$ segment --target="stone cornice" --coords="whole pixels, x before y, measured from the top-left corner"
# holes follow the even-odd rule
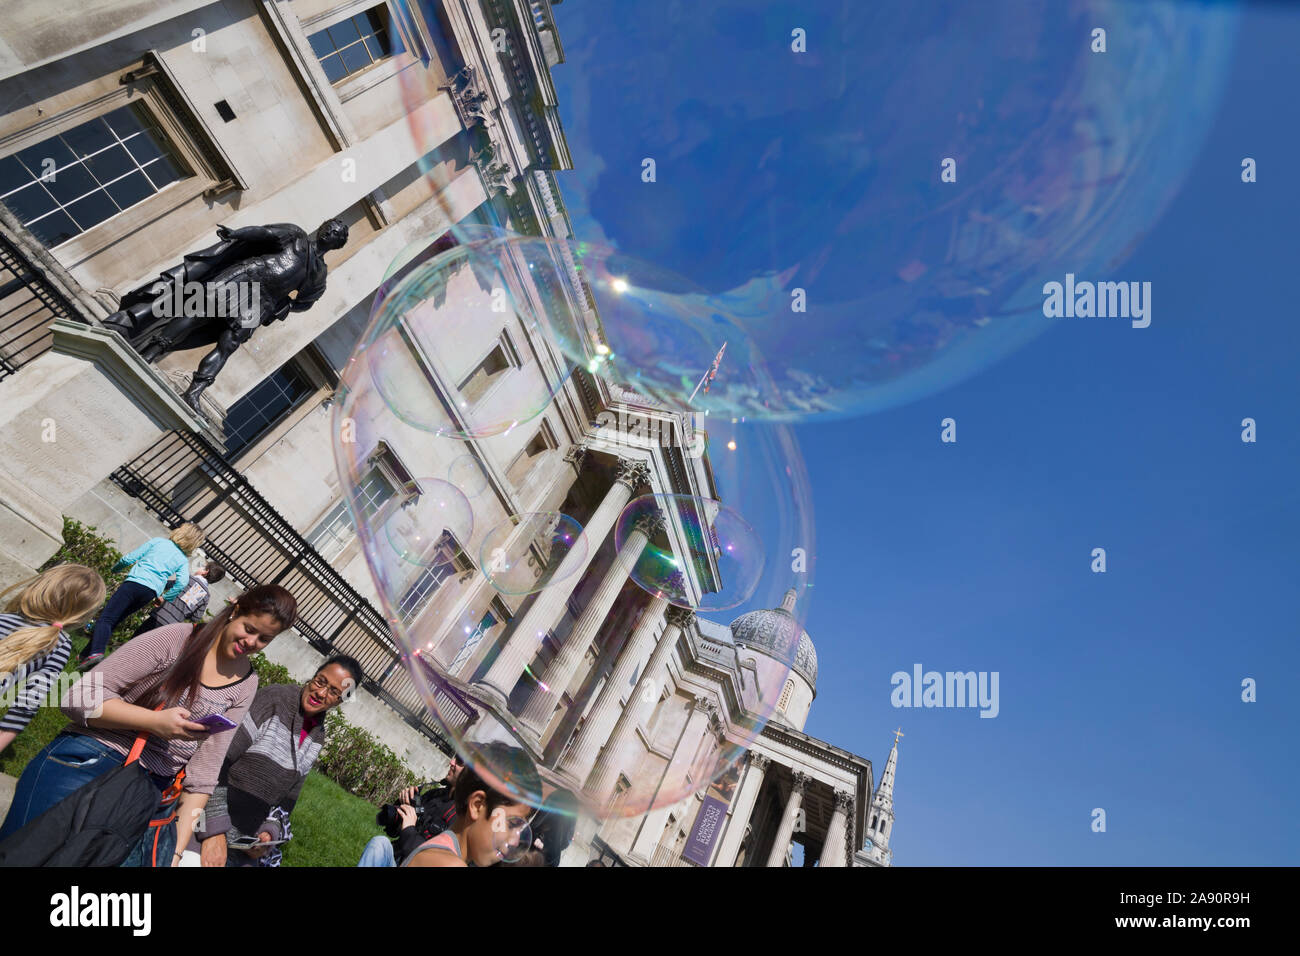
[[[51,326],[54,353],[82,359],[94,365],[165,430],[184,430],[211,435],[211,429],[207,422],[194,414],[170,387],[160,371],[146,363],[115,331],[58,318]]]

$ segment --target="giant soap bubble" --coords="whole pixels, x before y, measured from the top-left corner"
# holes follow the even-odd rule
[[[489,236],[439,253],[396,274],[344,372],[335,410],[339,472],[380,601],[404,652],[411,688],[478,771],[511,787],[534,778],[496,763],[496,752],[533,760],[546,786],[521,795],[538,805],[555,785],[573,791],[587,814],[628,817],[675,803],[730,769],[774,713],[806,620],[814,526],[807,477],[790,427],[694,407],[689,397],[709,365],[690,369],[662,402],[640,390],[642,367],[609,349],[600,335],[604,316],[587,278],[611,272],[598,250],[568,242]],[[504,333],[523,360],[501,370],[460,409],[443,402],[464,370],[458,353],[468,341],[482,347]],[[440,492],[407,507],[375,501],[375,470],[447,477],[419,480]],[[689,320],[668,308],[673,296],[664,292],[646,312],[664,349],[692,335]],[[678,561],[672,594],[654,592],[632,566],[649,547]],[[518,529],[537,521],[547,534],[537,576],[525,562],[538,548],[510,550]],[[502,312],[453,293],[459,283],[488,280],[507,306]],[[729,624],[754,611],[766,622],[761,645],[732,642]],[[739,353],[753,359],[727,372],[758,382],[763,360],[737,330],[727,330]],[[511,559],[502,570],[528,569],[526,586],[502,579],[491,559],[498,547]],[[400,366],[390,365],[394,343],[419,342]],[[691,667],[715,675],[708,683],[685,679]],[[561,547],[551,526],[576,533]],[[629,355],[654,362],[653,349]],[[616,367],[624,382],[600,371]]]
[[[1119,267],[1182,184],[1215,113],[1234,39],[1237,13],[1229,3],[1112,0],[878,3],[718,1],[659,5],[653,15],[612,15],[600,4],[563,4],[552,11],[566,56],[551,72],[574,170],[540,175],[539,189],[557,183],[576,235],[688,279],[690,287],[644,287],[694,298],[686,305],[743,328],[766,361],[772,388],[755,392],[744,376],[719,377],[708,407],[738,415],[788,420],[869,412],[910,401],[966,378],[1039,334],[1053,322],[1041,314],[1043,284],[1071,273],[1094,280],[1137,280]],[[428,69],[403,72],[410,125],[431,188],[459,221],[476,162],[489,173],[502,162],[500,86],[465,70],[448,79],[432,59]],[[684,370],[673,354],[663,367],[640,367],[649,394],[672,391]],[[449,90],[469,134],[448,139],[446,103],[439,86]],[[523,49],[497,53],[506,76],[539,55]],[[604,324],[611,349],[637,332],[612,315]],[[411,0],[407,11],[433,15],[433,0]],[[1106,52],[1093,52],[1095,28],[1105,29]]]
[[[354,358],[369,372],[369,386],[379,393],[393,415],[407,425],[446,438],[483,438],[506,433],[537,417],[566,382],[571,366],[566,355],[528,349],[523,344],[533,336],[547,337],[547,330],[538,327],[552,309],[527,298],[537,287],[516,274],[522,264],[507,255],[482,254],[474,244],[452,246],[428,261],[414,260],[389,278]]]

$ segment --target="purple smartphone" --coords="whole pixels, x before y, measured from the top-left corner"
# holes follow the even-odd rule
[[[203,725],[207,728],[209,732],[220,732],[235,729],[238,725],[222,714],[214,714],[198,719],[192,719],[192,722]]]

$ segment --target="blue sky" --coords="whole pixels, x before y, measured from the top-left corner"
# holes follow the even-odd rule
[[[1223,103],[1181,191],[1114,276],[1153,283],[1153,325],[1140,331],[1114,320],[1065,320],[979,375],[922,400],[859,418],[798,425],[817,512],[816,596],[807,627],[818,648],[822,673],[807,732],[872,759],[879,776],[896,726],[902,726],[893,847],[898,865],[1236,865],[1300,863],[1300,831],[1295,822],[1297,704],[1296,543],[1300,530],[1296,383],[1295,224],[1300,218],[1300,132],[1292,118],[1300,74],[1300,12],[1267,3],[1244,8]],[[889,675],[919,663],[927,670],[999,671],[1000,714],[981,720],[976,709],[894,709]],[[569,120],[573,62],[553,70],[575,157],[590,151]],[[584,42],[566,3],[555,14],[566,49]],[[1239,181],[1243,156],[1259,161],[1259,182]],[[958,443],[940,443],[940,420],[956,419]],[[1258,443],[1239,440],[1244,417],[1257,419]],[[1090,831],[1092,808],[1107,810],[1107,833]],[[1106,574],[1088,569],[1095,546],[1107,551]],[[1244,677],[1258,681],[1258,702],[1240,701]],[[583,56],[619,58],[617,45],[605,44]]]

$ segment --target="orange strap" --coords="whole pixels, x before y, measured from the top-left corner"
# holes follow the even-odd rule
[[[142,732],[137,737],[124,763],[124,766],[137,761],[140,757],[148,739],[148,734]],[[163,708],[161,703],[154,708],[155,713]]]
[[[187,770],[183,767],[175,776],[172,782],[161,796],[162,805],[167,805],[175,801],[180,795]],[[129,765],[139,759],[148,740],[147,733],[142,733],[137,736],[123,766]],[[162,703],[153,709],[157,711],[162,709]]]

